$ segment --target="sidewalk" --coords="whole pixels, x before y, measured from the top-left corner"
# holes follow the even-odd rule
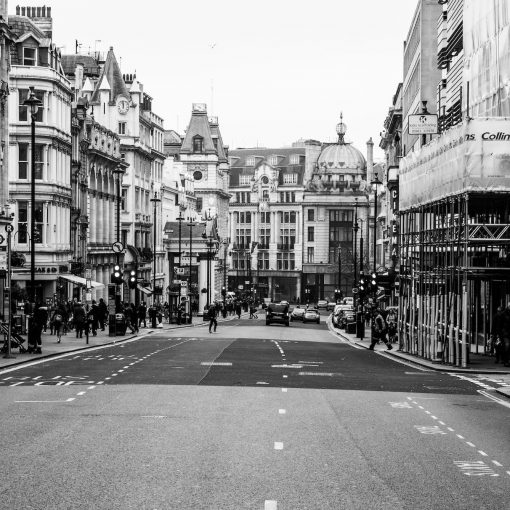
[[[402,352],[398,350],[398,344],[393,344],[393,348],[390,352],[384,344],[377,344],[373,350],[383,351],[390,355],[430,369],[445,372],[463,373],[472,374],[505,374],[510,375],[510,367],[504,367],[502,363],[496,364],[494,357],[488,356],[481,354],[469,353],[469,362],[467,368],[463,368],[439,362],[435,362],[418,356]],[[355,334],[347,334],[345,330],[334,328],[329,317],[327,321],[329,330],[334,332],[340,337],[354,344],[368,349],[370,345],[371,331],[370,327],[365,328],[365,338],[362,340],[357,338]]]
[[[119,336],[113,337],[108,335],[108,328],[103,331],[97,330],[97,336],[89,335],[89,342],[87,345],[85,334],[80,338],[76,338],[76,333],[74,330],[63,336],[60,345],[55,335],[50,335],[50,329],[48,328],[46,333],[42,332],[42,354],[33,354],[29,353],[19,354],[18,349],[12,349],[12,355],[16,357],[8,359],[3,357],[5,353],[0,353],[0,370],[5,368],[23,364],[29,362],[53,357],[70,352],[85,350],[95,347],[121,343],[134,338],[149,335],[155,332],[168,331],[177,329],[204,326],[208,326],[209,322],[194,316],[192,319],[192,324],[184,324],[180,325],[174,324],[162,323],[160,327],[153,329],[149,327],[145,328],[140,328],[138,335],[132,334],[128,332],[123,336]],[[225,319],[218,317],[218,323],[229,321],[238,317],[234,315]],[[27,347],[26,339],[22,346]],[[243,312],[242,317],[248,314]],[[146,324],[150,324],[149,319]]]

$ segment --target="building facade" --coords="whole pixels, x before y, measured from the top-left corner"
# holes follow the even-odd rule
[[[15,39],[10,51],[11,69],[9,80],[9,127],[10,131],[9,152],[9,194],[13,203],[11,209],[15,215],[14,220],[13,250],[27,262],[25,266],[14,268],[12,276],[18,299],[28,297],[25,291],[30,282],[30,225],[35,222],[35,286],[36,300],[41,302],[56,295],[58,276],[68,273],[72,254],[70,228],[72,201],[71,168],[71,108],[72,96],[70,84],[63,71],[60,51],[52,40],[52,21],[50,8],[18,8],[16,16],[9,16],[9,24]],[[42,103],[35,115],[35,148],[31,143],[31,115],[24,103],[29,96],[29,87],[34,87],[36,96]],[[35,175],[36,195],[35,204],[31,203],[30,186],[32,169]],[[35,150],[35,167],[31,169],[32,150]]]

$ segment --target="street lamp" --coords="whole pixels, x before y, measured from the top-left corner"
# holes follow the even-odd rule
[[[188,285],[189,307],[189,312],[188,323],[191,324],[192,322],[192,311],[191,294],[192,272],[192,234],[194,225],[195,227],[199,223],[193,223],[190,217],[190,221],[187,225],[189,226],[189,242],[190,246],[189,251],[189,266]]]
[[[155,305],[156,287],[156,252],[157,230],[157,204],[162,201],[158,197],[157,192],[155,192],[154,197],[149,200],[154,203],[153,220],[153,306]],[[156,326],[156,315],[154,312],[152,319],[152,327],[155,328]]]
[[[35,158],[35,123],[38,110],[43,104],[35,95],[34,87],[29,87],[29,97],[25,100],[23,104],[28,107],[31,115],[31,223],[30,246],[31,263],[30,268],[30,299],[33,308],[36,299],[35,280]]]
[[[373,180],[372,179],[371,184],[375,186],[374,189],[374,224],[373,247],[373,271],[376,272],[376,257],[377,235],[377,230],[376,232],[377,224],[377,186],[382,183],[378,178],[378,174],[376,173]]]
[[[358,211],[358,198],[355,198],[355,216],[353,228],[354,236],[354,287],[357,287],[357,234],[359,229],[358,222],[357,209]]]

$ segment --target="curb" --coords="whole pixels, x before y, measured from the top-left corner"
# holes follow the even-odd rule
[[[453,367],[448,365],[436,364],[427,360],[423,360],[420,358],[416,358],[412,355],[408,354],[400,355],[399,351],[391,350],[383,350],[377,352],[384,352],[384,354],[397,358],[416,365],[436,371],[451,373],[476,374],[489,374],[510,375],[510,371],[490,370],[485,370],[469,368],[461,368]],[[354,341],[346,334],[333,328],[329,319],[327,322],[329,329],[348,342],[364,348],[368,350],[368,346],[358,341]],[[508,394],[504,393],[503,394],[510,397],[510,390]]]

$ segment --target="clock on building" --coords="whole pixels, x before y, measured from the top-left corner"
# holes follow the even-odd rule
[[[120,97],[117,101],[117,108],[119,113],[124,115],[128,112],[129,108],[129,102],[127,99]]]
[[[202,179],[203,175],[201,171],[199,170],[197,170],[193,172],[193,177],[195,181],[200,181]]]

